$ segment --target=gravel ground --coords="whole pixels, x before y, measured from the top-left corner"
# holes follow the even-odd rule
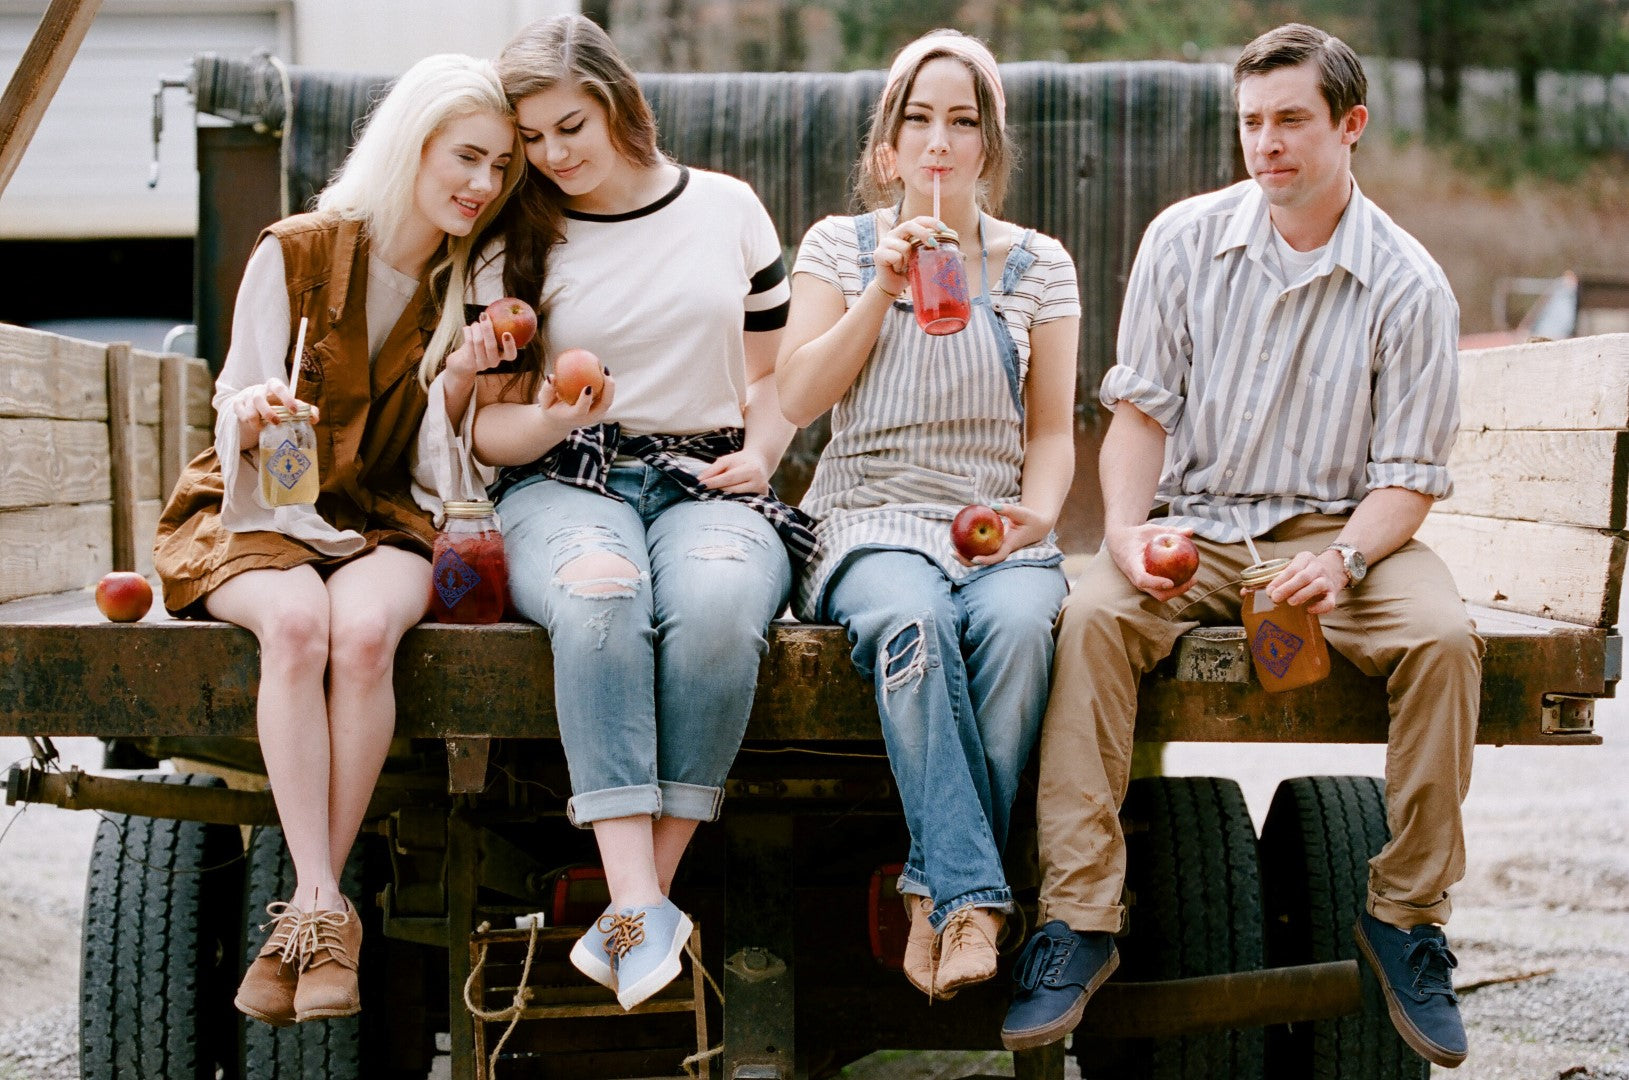
[[[1470,862],[1448,934],[1461,963],[1456,976],[1471,1037],[1471,1057],[1458,1071],[1435,1070],[1433,1080],[1629,1080],[1629,783],[1629,706],[1622,701],[1601,703],[1596,725],[1608,741],[1599,748],[1480,748],[1465,810]],[[96,815],[33,807],[0,810],[0,939],[0,1080],[76,1080],[77,1068],[77,968],[84,873],[97,821]],[[1259,825],[1278,780],[1291,775],[1382,772],[1382,747],[1172,746],[1165,765],[1169,774],[1226,775],[1238,778]],[[971,1075],[1011,1075],[1010,1057],[1002,1054],[889,1054],[874,1055],[846,1070],[847,1080],[950,1080]],[[66,763],[95,767],[101,756],[95,740],[58,740]],[[23,739],[0,739],[0,766],[27,754]]]

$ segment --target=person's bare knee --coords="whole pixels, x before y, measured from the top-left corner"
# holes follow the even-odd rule
[[[335,677],[355,679],[364,682],[375,682],[390,675],[393,669],[394,653],[401,637],[390,626],[383,613],[366,611],[334,618],[330,634],[329,651],[331,670]]]
[[[607,551],[590,551],[568,560],[556,573],[555,582],[573,597],[592,599],[627,599],[636,595],[641,574],[630,560],[619,554]]]
[[[322,671],[328,660],[329,625],[326,611],[308,606],[291,604],[266,610],[256,631],[260,646],[262,668],[286,674],[312,670]]]

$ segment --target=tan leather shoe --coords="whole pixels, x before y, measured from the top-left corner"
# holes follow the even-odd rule
[[[945,923],[940,936],[939,958],[934,987],[941,997],[967,986],[990,979],[997,973],[997,943],[1004,920],[1003,914],[993,909],[969,906],[956,910]]]
[[[904,954],[903,965],[904,974],[913,986],[931,997],[934,968],[937,959],[938,937],[932,927],[929,918],[934,906],[930,898],[912,894],[902,896],[909,918],[909,933]]]
[[[357,967],[363,931],[358,914],[349,900],[344,899],[345,909],[316,911],[302,917],[298,931],[304,962],[300,972],[294,998],[295,1018],[298,1022],[355,1015],[360,1009]]]
[[[275,1027],[283,1027],[294,1023],[296,1014],[294,1000],[300,963],[296,930],[302,913],[285,902],[278,901],[267,905],[266,909],[272,920],[260,928],[272,927],[266,942],[246,971],[234,1000],[235,1007],[246,1015]]]

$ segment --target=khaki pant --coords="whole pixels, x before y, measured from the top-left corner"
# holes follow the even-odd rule
[[[1059,918],[1078,931],[1118,931],[1127,856],[1118,813],[1127,792],[1139,679],[1171,651],[1179,635],[1197,626],[1239,622],[1238,575],[1251,560],[1244,544],[1219,544],[1195,536],[1202,560],[1194,588],[1167,605],[1133,588],[1104,550],[1083,571],[1059,616],[1052,689],[1041,736],[1038,806],[1039,852],[1042,867],[1041,922]],[[1476,635],[1445,564],[1423,544],[1413,540],[1378,564],[1321,619],[1328,645],[1369,675],[1386,677],[1391,706],[1386,772],[1387,813],[1392,839],[1370,862],[1368,909],[1376,917],[1400,927],[1446,922],[1450,911],[1448,888],[1464,875],[1464,845],[1460,806],[1469,784],[1481,684],[1482,640]],[[1256,541],[1263,560],[1322,550],[1335,538],[1346,519],[1313,514],[1290,519]]]

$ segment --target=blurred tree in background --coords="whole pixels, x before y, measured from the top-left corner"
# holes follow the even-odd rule
[[[1425,132],[1434,138],[1457,135],[1467,72],[1476,67],[1514,72],[1521,138],[1530,138],[1538,129],[1541,71],[1610,75],[1629,72],[1629,0],[1140,0],[612,0],[585,0],[584,11],[608,25],[635,66],[647,70],[849,70],[885,66],[899,45],[934,27],[953,26],[986,39],[1003,60],[1199,59],[1223,57],[1267,28],[1289,21],[1312,22],[1343,38],[1362,55],[1418,61],[1423,82]]]

